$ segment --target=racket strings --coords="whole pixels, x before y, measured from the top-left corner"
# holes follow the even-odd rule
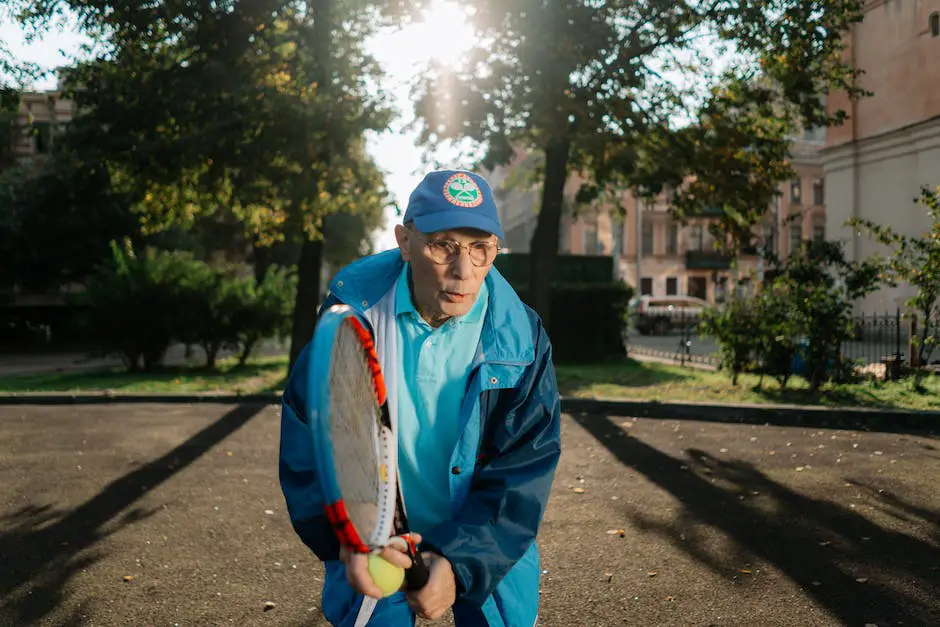
[[[371,370],[361,343],[353,329],[344,324],[338,331],[331,361],[330,382],[330,430],[338,482],[350,519],[364,538],[371,536],[377,525],[380,493],[380,476],[378,442],[379,409],[375,396]]]

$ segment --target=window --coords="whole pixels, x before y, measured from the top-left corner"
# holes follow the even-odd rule
[[[933,12],[929,17],[929,29],[932,37],[936,37],[940,36],[940,12]]]
[[[648,296],[652,296],[653,290],[653,279],[649,277],[642,277],[640,283],[640,291],[641,295]]]
[[[35,140],[35,152],[38,154],[45,154],[49,152],[51,147],[51,124],[48,122],[35,122],[33,125],[33,129]]]
[[[623,250],[624,223],[621,219],[612,218],[611,223],[612,251],[612,255],[615,256],[622,254]]]
[[[790,254],[797,252],[801,249],[802,243],[802,225],[798,224],[792,224],[790,227],[790,237],[789,250]]]
[[[666,277],[666,296],[673,296],[678,295],[678,281],[677,277]]]
[[[642,226],[642,253],[645,255],[654,255],[654,225],[651,223],[644,223]]]
[[[816,205],[824,205],[824,181],[821,179],[816,179],[813,183],[813,203]]]
[[[705,277],[698,276],[688,277],[688,295],[703,300],[707,300],[707,282]]]
[[[595,255],[602,254],[598,240],[598,231],[596,223],[587,223],[582,226],[583,248],[584,254],[589,255]]]
[[[666,246],[666,254],[671,255],[676,255],[678,252],[678,242],[679,224],[671,223],[668,227]]]
[[[704,230],[702,225],[693,225],[690,230],[690,235],[689,250],[694,251],[702,251],[704,248]]]
[[[793,179],[790,184],[790,190],[791,202],[797,203],[801,202],[801,183],[800,179]]]
[[[763,251],[765,255],[776,253],[776,245],[774,232],[774,228],[770,226],[764,226],[762,231],[763,247]]]
[[[826,233],[825,224],[818,223],[813,226],[813,240],[817,242],[825,241]]]

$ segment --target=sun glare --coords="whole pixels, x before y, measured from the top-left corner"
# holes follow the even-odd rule
[[[421,21],[415,24],[415,44],[421,47],[427,58],[448,66],[454,66],[463,54],[473,46],[475,36],[470,17],[462,5],[444,0],[436,0],[423,12]]]

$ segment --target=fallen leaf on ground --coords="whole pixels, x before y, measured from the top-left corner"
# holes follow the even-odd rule
[[[820,543],[819,541],[819,546],[828,546],[832,543],[829,541],[821,541]]]
[[[751,569],[743,568],[738,570],[738,572],[744,574],[752,574],[752,570]]]
[[[263,512],[267,515],[274,515],[275,512],[272,510],[268,509]]]
[[[266,601],[263,607],[263,611],[267,611],[272,610],[276,607],[275,603],[271,601]]]
[[[622,538],[625,534],[625,529],[611,529],[606,532],[609,535],[620,535]]]
[[[858,578],[855,580],[859,583],[865,583],[869,580],[867,578],[861,577],[859,578]]]
[[[123,577],[123,581],[125,582],[129,582],[133,581],[135,577],[132,575],[127,575]]]
[[[667,596],[663,599],[666,601],[670,601],[670,602],[675,600],[675,597],[673,596]]]
[[[648,571],[647,573],[648,577],[653,577],[657,576],[658,573],[654,571]]]
[[[585,488],[577,487],[572,489],[574,493],[581,494],[585,493]]]

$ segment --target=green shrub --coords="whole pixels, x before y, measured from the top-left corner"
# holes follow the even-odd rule
[[[96,355],[119,355],[130,370],[152,369],[161,364],[166,351],[176,338],[178,322],[190,314],[185,308],[185,299],[181,297],[187,281],[199,264],[187,253],[147,250],[139,256],[128,246],[122,248],[112,242],[112,257],[108,262],[98,267],[88,278],[85,291],[76,295],[74,300],[87,308],[87,322],[91,333],[100,344],[92,353]]]
[[[552,287],[552,301],[550,338],[552,342],[554,361],[561,363],[580,363],[621,358],[626,355],[624,335],[627,307],[633,293],[630,287],[621,282],[604,284],[556,285]],[[530,304],[528,289],[524,287],[516,289],[523,301]]]
[[[270,266],[259,284],[254,277],[244,278],[235,282],[233,292],[236,298],[236,304],[232,313],[232,321],[239,350],[239,364],[244,364],[257,343],[266,338],[276,337],[282,340],[289,337],[297,282],[296,276],[285,269]]]

